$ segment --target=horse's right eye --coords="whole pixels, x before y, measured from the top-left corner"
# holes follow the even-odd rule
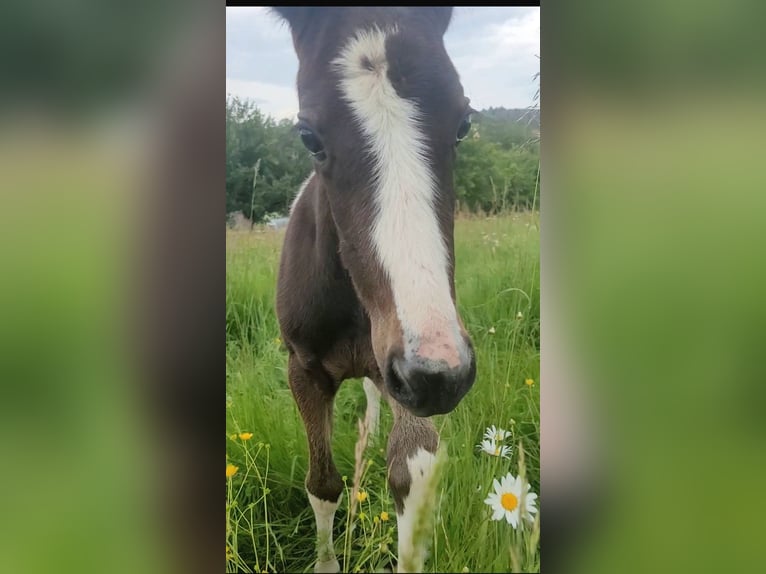
[[[307,128],[301,128],[299,131],[300,136],[303,144],[315,159],[320,161],[325,159],[326,155],[324,152],[324,148],[321,142],[314,132]]]
[[[471,117],[470,113],[465,116],[460,126],[456,135],[456,144],[458,144],[465,139],[470,131],[472,125],[471,121]]]

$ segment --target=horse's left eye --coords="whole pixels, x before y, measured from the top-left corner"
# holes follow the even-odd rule
[[[456,136],[456,143],[459,143],[465,139],[470,131],[472,125],[471,120],[470,114],[465,117],[458,130]]]
[[[320,161],[324,160],[326,156],[323,146],[321,142],[314,132],[307,128],[299,128],[299,134],[304,145],[311,154],[316,159]]]

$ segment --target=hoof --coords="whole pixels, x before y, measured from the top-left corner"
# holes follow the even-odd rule
[[[330,573],[334,574],[340,572],[340,566],[338,560],[334,559],[329,561],[321,562],[317,562],[313,571],[318,574],[321,573]]]

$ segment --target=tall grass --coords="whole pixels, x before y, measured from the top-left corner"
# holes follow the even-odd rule
[[[492,522],[490,508],[483,502],[496,479],[508,472],[524,473],[534,492],[539,492],[539,214],[520,213],[488,219],[459,219],[456,224],[456,284],[459,310],[476,349],[478,372],[475,386],[452,414],[433,417],[447,455],[436,490],[432,521],[428,525],[430,551],[425,570],[433,572],[477,572],[540,571],[539,519],[516,530],[504,521]],[[274,291],[283,232],[227,232],[227,375],[227,462],[239,468],[227,481],[226,502],[227,517],[226,558],[228,572],[312,572],[315,558],[315,525],[303,485],[308,461],[305,432],[285,378],[287,357],[281,344],[274,308]],[[372,572],[390,568],[396,557],[396,515],[386,479],[385,441],[392,422],[389,408],[382,407],[380,433],[359,449],[359,419],[364,417],[365,399],[360,380],[345,381],[335,400],[333,450],[337,467],[346,480],[346,490],[335,518],[334,541],[342,571]],[[486,427],[494,423],[512,432],[510,459],[492,457],[476,449]],[[254,436],[244,441],[238,434],[247,432]]]

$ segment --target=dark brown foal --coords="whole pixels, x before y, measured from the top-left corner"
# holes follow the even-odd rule
[[[331,439],[333,401],[339,385],[344,379],[364,377],[368,426],[376,428],[381,394],[393,409],[394,423],[388,441],[388,474],[398,518],[399,572],[423,567],[425,548],[412,544],[416,514],[432,472],[439,437],[427,416],[451,412],[473,385],[476,368],[473,349],[455,305],[454,274],[454,207],[453,172],[456,146],[470,129],[470,107],[442,41],[451,16],[451,8],[364,8],[279,7],[274,9],[290,26],[299,61],[298,88],[300,107],[298,132],[314,161],[314,170],[294,201],[283,247],[278,284],[277,311],[283,338],[289,352],[289,383],[306,428],[311,462],[305,485],[317,522],[318,548],[317,572],[338,572],[331,530],[344,485],[332,460]]]

